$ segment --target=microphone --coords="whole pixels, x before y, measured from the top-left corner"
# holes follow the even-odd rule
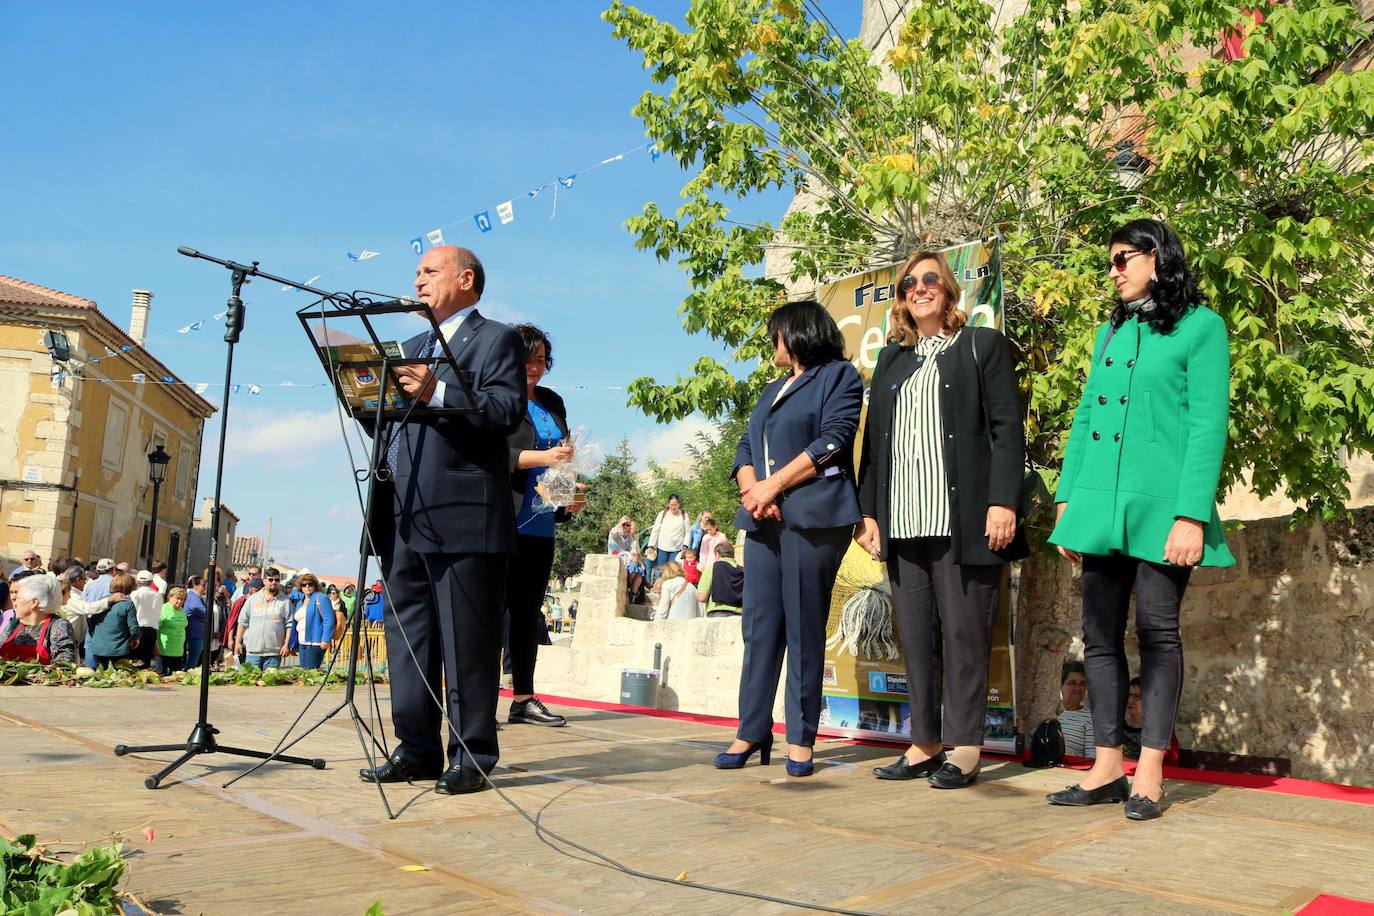
[[[184,246],[178,246],[177,250],[180,255],[191,257],[200,257],[200,253],[194,249]]]

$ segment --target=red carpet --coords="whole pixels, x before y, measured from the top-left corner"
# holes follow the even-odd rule
[[[1304,916],[1374,916],[1374,903],[1336,896],[1323,894],[1318,896],[1308,904],[1297,911]]]
[[[1313,780],[1179,768],[1166,766],[1164,772],[1167,779],[1274,792],[1281,794],[1374,805],[1374,788],[1325,783]],[[733,718],[610,703],[540,694],[542,698],[557,705],[613,711],[643,716],[672,719],[733,728],[739,721]],[[1374,916],[1374,904],[1323,896],[1318,898],[1301,911],[1305,914],[1366,914]],[[899,746],[895,743],[858,739],[843,739],[843,743],[872,746]],[[1335,906],[1352,905],[1361,909],[1313,909],[1322,900],[1336,901]],[[1086,768],[1088,761],[1080,761],[1070,767]],[[1133,772],[1134,763],[1126,761],[1127,774]],[[784,727],[779,723],[774,729],[776,733],[784,734]],[[501,690],[502,696],[511,696],[510,690]]]

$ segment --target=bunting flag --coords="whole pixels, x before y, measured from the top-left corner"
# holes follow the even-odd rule
[[[162,382],[168,384],[175,384],[177,380],[173,376],[169,375],[162,375]]]
[[[507,201],[498,205],[496,209],[499,220],[501,224],[508,224],[515,219],[512,201]]]
[[[411,239],[409,244],[416,255],[421,255],[423,251],[423,241],[421,237],[416,237]]]
[[[445,245],[442,229],[435,229],[427,233],[427,239],[432,247],[439,247]]]
[[[208,388],[210,384],[202,382],[196,384],[194,388],[196,394],[203,394]]]
[[[570,190],[574,185],[577,176],[575,173],[566,177],[558,177],[557,182],[563,187]]]
[[[357,262],[369,259],[378,256],[379,252],[363,249],[359,254],[355,255],[351,252],[346,253],[348,258],[353,261]]]
[[[531,198],[537,198],[540,193],[551,186],[548,182],[527,192],[527,196]]]
[[[603,160],[597,165],[605,165],[610,164],[616,161],[624,160],[624,154],[618,154]]]
[[[261,394],[262,390],[261,386],[254,384],[249,384],[248,394],[251,396],[256,396]],[[234,387],[237,389],[237,385]]]
[[[655,144],[650,144],[648,148],[651,160],[655,162],[661,158],[662,152],[660,148]]]
[[[493,228],[489,211],[483,211],[473,216],[474,221],[480,232],[485,233],[490,232]]]
[[[127,352],[133,350],[135,345],[131,344],[120,345],[120,352]]]
[[[213,320],[218,321],[222,320],[227,316],[227,311],[222,311],[214,314],[212,317]]]
[[[241,386],[239,383],[236,383],[231,386],[230,391],[235,394],[239,393]]]
[[[115,355],[115,351],[110,348],[110,347],[106,346],[103,348],[107,357]]]

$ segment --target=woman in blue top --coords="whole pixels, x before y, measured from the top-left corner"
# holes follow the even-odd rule
[[[536,487],[546,471],[573,458],[573,448],[565,443],[569,433],[564,402],[556,393],[538,384],[553,365],[552,344],[546,333],[534,325],[522,324],[514,326],[524,345],[528,408],[520,426],[508,436],[513,498],[516,512],[517,551],[508,563],[506,600],[509,628],[506,652],[512,678],[513,697],[508,722],[553,726],[566,725],[566,718],[550,712],[534,694],[533,682],[538,646],[548,641],[547,625],[541,609],[552,569],[555,541],[555,524],[583,507],[576,502],[565,510],[535,512]]]
[[[298,620],[297,634],[300,666],[305,669],[322,669],[327,650],[333,639],[336,623],[335,612],[326,595],[320,592],[318,579],[311,572],[299,576],[297,584],[302,593],[302,600],[294,619]]]
[[[187,624],[185,633],[186,651],[184,662],[184,670],[193,670],[200,665],[202,652],[206,645],[207,623],[207,608],[205,603],[206,589],[206,580],[204,576],[192,576],[187,583],[187,596],[184,608]]]

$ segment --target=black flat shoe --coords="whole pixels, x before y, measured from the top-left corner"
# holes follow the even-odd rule
[[[910,780],[927,777],[934,773],[946,761],[946,754],[942,751],[931,757],[914,764],[908,762],[904,753],[894,763],[884,766],[875,767],[873,771],[877,778],[888,780]]]
[[[362,768],[359,772],[359,779],[365,782],[390,783],[411,782],[418,780],[424,781],[436,778],[440,772],[439,767],[423,767],[412,764],[401,758],[394,757],[375,768]]]
[[[488,782],[485,776],[481,771],[471,767],[458,766],[451,767],[439,776],[435,784],[435,792],[444,795],[454,795],[474,793],[488,788]]]
[[[1110,803],[1119,803],[1125,801],[1129,794],[1129,783],[1124,775],[1111,782],[1095,789],[1087,790],[1076,784],[1058,792],[1048,794],[1046,798],[1052,805],[1071,806],[1087,806]]]
[[[940,789],[955,789],[967,787],[975,782],[981,769],[981,764],[975,766],[974,770],[965,774],[959,767],[952,763],[946,762],[934,773],[929,777],[928,782],[932,787]]]
[[[1125,804],[1125,815],[1128,819],[1140,821],[1158,818],[1162,815],[1161,804],[1163,800],[1162,794],[1159,803],[1143,795],[1131,795]]]
[[[553,713],[537,698],[532,698],[524,701],[513,702],[509,711],[508,722],[514,724],[529,724],[552,727],[561,727],[567,724],[566,717]]]

